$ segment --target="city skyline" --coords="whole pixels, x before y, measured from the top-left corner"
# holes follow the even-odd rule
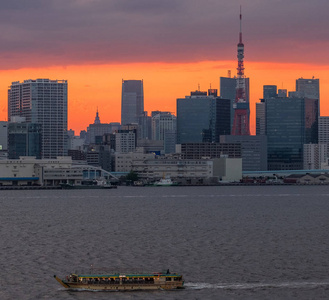
[[[19,1],[6,2],[0,14],[5,33],[0,44],[1,61],[0,118],[6,121],[7,109],[7,87],[14,81],[43,78],[68,80],[69,127],[78,132],[92,123],[98,106],[102,122],[106,123],[120,121],[121,79],[144,80],[145,111],[158,110],[176,112],[176,99],[189,95],[190,91],[198,89],[219,88],[219,77],[227,75],[227,71],[231,70],[232,76],[236,75],[236,47],[239,31],[239,1],[207,1],[202,3],[198,1],[137,1],[84,1]],[[313,2],[301,1],[262,3],[250,1],[242,6],[245,50],[245,75],[250,78],[251,133],[255,134],[255,104],[262,97],[262,85],[276,85],[289,91],[295,90],[295,79],[302,78],[320,78],[321,116],[329,115],[329,108],[326,100],[329,94],[329,81],[326,77],[329,63],[326,53],[328,42],[325,38],[328,34],[327,18],[324,13],[329,6],[325,1],[318,0]]]

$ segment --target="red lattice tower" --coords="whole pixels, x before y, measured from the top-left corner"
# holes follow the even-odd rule
[[[236,94],[234,106],[234,118],[232,131],[231,135],[250,135],[249,122],[249,104],[246,100],[245,78],[244,71],[244,61],[243,63],[244,55],[244,45],[242,42],[242,22],[241,5],[240,8],[240,25],[239,42],[237,46],[237,53],[238,63],[236,85]]]

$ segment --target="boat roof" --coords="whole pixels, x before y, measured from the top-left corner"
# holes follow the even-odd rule
[[[114,273],[110,274],[70,274],[73,275],[84,278],[97,278],[114,277],[118,277],[116,278],[123,277],[177,277],[182,276],[182,275],[175,273],[131,273],[132,274],[126,273]]]

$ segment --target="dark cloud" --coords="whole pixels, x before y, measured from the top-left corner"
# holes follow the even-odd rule
[[[0,68],[16,68],[33,66],[124,62],[151,62],[155,61],[178,62],[209,60],[236,60],[236,46],[239,28],[239,6],[242,1],[234,0],[106,0],[0,0],[1,7],[0,16]],[[243,37],[245,45],[246,60],[258,61],[297,62],[327,64],[329,60],[327,55],[329,30],[329,20],[326,15],[329,7],[329,1],[325,0],[248,0],[243,2]]]

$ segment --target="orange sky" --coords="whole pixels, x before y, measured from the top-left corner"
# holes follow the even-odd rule
[[[190,91],[197,89],[200,83],[200,90],[206,90],[210,87],[219,89],[219,77],[227,75],[227,70],[231,70],[233,76],[236,72],[236,61],[206,61],[197,63],[141,63],[131,64],[85,65],[29,69],[5,70],[0,72],[0,79],[2,84],[0,88],[0,120],[7,120],[7,87],[14,81],[22,81],[26,79],[46,78],[55,79],[68,79],[68,128],[75,130],[77,135],[91,123],[93,124],[97,107],[99,111],[101,123],[120,122],[121,100],[121,79],[144,79],[144,106],[146,111],[158,110],[169,111],[176,113],[176,99],[189,95]],[[329,106],[326,100],[329,96],[329,78],[327,80],[328,66],[296,64],[261,63],[245,62],[245,75],[250,78],[251,133],[255,134],[255,104],[262,95],[262,86],[266,84],[273,84],[290,91],[295,90],[295,80],[300,77],[307,78],[320,78],[321,115],[329,115]]]

